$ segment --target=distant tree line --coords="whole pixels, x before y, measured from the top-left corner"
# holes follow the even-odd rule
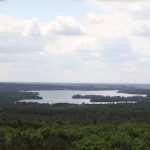
[[[4,90],[0,90],[0,105],[3,104],[10,104],[16,102],[20,100],[33,99],[42,99],[42,97],[40,97],[38,92],[23,92],[25,91],[20,92],[16,91]]]
[[[134,96],[130,97],[116,96],[109,96],[93,95],[82,95],[79,94],[75,95],[71,98],[78,99],[90,99],[91,102],[150,102],[150,97],[149,95],[145,96]]]
[[[6,90],[27,91],[44,90],[85,90],[90,91],[94,90],[98,91],[105,90],[118,90],[118,92],[122,93],[139,94],[150,94],[150,87],[149,89],[150,85],[146,85],[128,84],[88,84],[76,83],[72,84],[66,83],[67,84],[59,83],[40,83],[2,83],[1,81],[0,86],[0,90]]]

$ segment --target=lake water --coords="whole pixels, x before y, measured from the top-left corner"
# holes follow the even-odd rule
[[[53,90],[49,91],[34,91],[32,92],[37,92],[40,94],[38,95],[44,98],[40,100],[32,100],[34,99],[26,100],[21,100],[21,102],[30,102],[47,103],[51,104],[56,103],[67,103],[81,104],[83,103],[92,104],[94,103],[90,102],[90,99],[73,99],[72,96],[77,94],[86,95],[94,95],[111,96],[122,96],[126,97],[135,96],[143,96],[145,95],[129,94],[121,93],[117,93],[117,90],[107,91],[85,91],[69,90]],[[108,104],[108,102],[102,102],[101,104]],[[124,102],[119,102],[122,103]],[[99,104],[101,103],[97,103]]]

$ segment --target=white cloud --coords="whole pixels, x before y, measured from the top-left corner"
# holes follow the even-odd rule
[[[47,34],[65,35],[79,35],[83,34],[82,28],[80,24],[74,17],[68,16],[57,16],[55,19],[45,23],[36,18],[34,18],[27,20],[21,20],[6,16],[2,15],[0,15],[0,21],[1,19],[0,26],[0,33],[3,32],[17,32],[22,33],[23,36],[39,36],[45,34],[49,35]]]
[[[43,77],[41,72],[43,72],[46,80],[50,79],[56,79],[55,74],[59,79],[59,74],[63,73],[62,81],[67,80],[67,75],[71,73],[70,81],[77,77],[80,80],[87,81],[93,78],[93,81],[103,81],[99,78],[109,81],[105,78],[109,78],[110,83],[114,81],[119,82],[124,74],[128,74],[129,81],[138,81],[138,76],[139,78],[144,81],[144,77],[147,79],[145,75],[147,66],[149,65],[150,55],[150,36],[149,6],[145,3],[134,3],[108,2],[106,3],[102,2],[87,0],[87,2],[94,5],[94,7],[98,7],[103,8],[104,12],[99,11],[99,13],[92,11],[86,14],[85,13],[85,18],[82,22],[77,20],[72,16],[58,16],[48,22],[44,22],[37,18],[27,19],[18,19],[2,15],[0,17],[0,67],[3,72],[0,76],[3,80],[11,78],[4,75],[12,72],[14,79],[17,75],[17,73],[21,75],[26,72],[30,75],[26,78],[29,79],[32,75],[32,79],[34,80],[35,73],[40,75],[39,79]],[[31,72],[35,72],[33,76]],[[134,80],[135,75],[137,78]],[[19,80],[22,80],[21,76]]]
[[[150,61],[150,37],[141,37],[137,36],[139,37],[133,37],[130,39],[133,50],[134,51],[143,57],[144,55],[145,58],[149,58]]]
[[[86,21],[89,23],[95,24],[100,23],[104,23],[105,20],[103,16],[102,18],[102,15],[99,15],[94,12],[89,12],[91,13],[88,13],[86,17]]]
[[[22,32],[22,35],[25,36],[32,36],[30,37],[35,36],[41,36],[42,33],[41,32],[40,21],[38,19],[34,18],[28,21],[24,24],[24,28]]]
[[[22,20],[18,20],[9,16],[0,15],[0,33],[5,32],[17,32],[20,28],[21,26],[24,22]]]
[[[99,23],[98,21],[95,23],[89,23],[88,19],[87,22],[89,24],[85,24],[85,26],[87,33],[92,35],[104,38],[108,38],[117,37],[127,36],[129,35],[131,31],[133,26],[133,22],[132,19],[124,14],[114,13],[116,14],[101,14],[97,15],[97,20],[99,20]],[[87,17],[89,15],[88,13]]]
[[[150,36],[150,21],[146,23],[144,23],[137,28],[135,29],[133,33],[136,35],[141,36]]]
[[[134,19],[149,20],[150,14],[150,4],[149,6],[150,2],[150,1],[146,1],[144,2],[145,1],[137,3],[132,3],[128,6],[128,10],[130,14],[133,18]]]
[[[40,51],[45,43],[46,43],[44,38],[43,40],[42,37],[38,38],[34,38],[34,37],[27,38],[22,36],[22,33],[13,33],[5,32],[7,33],[3,32],[5,33],[0,33],[0,53],[7,53],[11,54],[16,53],[31,53]]]
[[[78,52],[78,55],[82,55],[82,52],[84,56],[85,55],[88,53],[94,53],[95,49],[98,49],[96,48],[96,44],[97,44],[95,40],[89,37],[85,36],[77,36],[79,37],[73,36],[75,37],[67,37],[59,38],[54,41],[49,43],[48,45],[44,47],[45,53],[49,54],[50,55],[76,55]]]
[[[130,53],[132,56],[132,47],[129,45],[132,45],[129,40],[132,35],[132,31],[135,26],[137,22],[132,20],[128,15],[122,14],[103,14],[89,13],[86,17],[86,21],[82,25],[72,17],[61,16],[57,17],[49,23],[45,23],[35,18],[28,20],[21,20],[21,21],[8,17],[1,16],[2,18],[2,22],[1,26],[3,27],[0,33],[0,43],[1,53],[33,53],[38,52],[42,54],[59,55],[71,55],[75,54],[82,58],[82,57],[87,58],[93,60],[93,58],[101,60],[102,56],[105,57],[104,60],[119,61],[118,59],[123,60],[123,58],[119,55],[123,56],[123,52],[127,54],[127,57],[124,55],[124,60],[129,57]],[[82,28],[85,34],[82,34]],[[133,48],[136,49],[135,43]],[[120,57],[114,57],[118,55]],[[138,50],[135,52],[139,52]]]
[[[133,17],[135,19],[149,19],[150,15],[150,1],[148,0],[124,0],[122,1],[118,0],[117,2],[117,0],[113,2],[113,0],[107,1],[108,2],[101,0],[103,1],[99,0],[87,0],[87,2],[91,5],[95,5],[93,6],[98,7],[104,9],[106,9],[104,10],[108,13],[114,13],[112,14],[116,13],[128,15],[131,17]]]
[[[68,16],[57,16],[55,19],[48,24],[46,29],[45,32],[47,34],[54,33],[52,34],[61,35],[79,35],[83,34],[82,28],[80,24],[75,18]]]
[[[1,81],[5,81],[9,80],[10,76],[11,76],[11,72],[12,64],[10,63],[11,64],[0,63],[0,79]]]
[[[127,38],[123,37],[119,37],[121,38],[116,38],[106,39],[103,43],[102,54],[104,57],[104,61],[105,59],[106,63],[112,63],[110,64],[114,63],[121,64],[125,62],[130,62],[128,61],[136,60],[136,55],[132,50],[132,48],[130,42]]]

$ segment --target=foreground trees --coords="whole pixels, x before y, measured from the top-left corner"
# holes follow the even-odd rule
[[[77,105],[56,106],[33,104],[20,103],[18,104],[10,105],[1,107],[0,112],[0,150],[150,150],[150,113],[149,104],[133,104],[111,105],[87,105],[75,106]]]
[[[53,125],[44,125],[41,127],[36,129],[31,127],[25,128],[14,128],[7,126],[7,127],[0,126],[0,148],[3,150],[150,150],[150,128],[149,124],[141,124],[127,123],[125,124],[116,124],[118,125],[110,124],[102,124],[82,126],[76,125],[57,125],[59,124]]]

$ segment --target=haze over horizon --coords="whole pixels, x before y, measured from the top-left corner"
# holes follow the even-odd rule
[[[21,0],[0,0],[0,82],[42,82],[91,83],[150,83],[150,30],[150,1],[148,0],[143,1],[137,0],[60,0],[51,1],[53,0]]]

